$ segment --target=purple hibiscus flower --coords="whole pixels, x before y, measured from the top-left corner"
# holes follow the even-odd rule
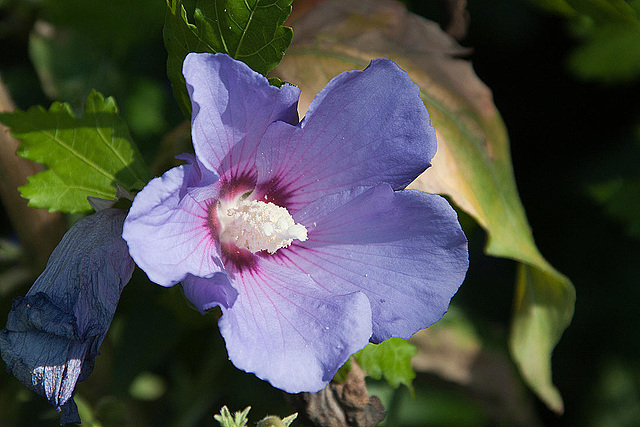
[[[365,71],[344,72],[332,80],[314,99],[305,118],[299,123],[296,110],[300,90],[287,84],[278,89],[244,64],[222,54],[188,54],[183,69],[193,107],[192,132],[195,155],[182,155],[187,164],[174,168],[149,183],[135,198],[123,230],[133,258],[154,282],[166,287],[181,282],[186,296],[201,312],[220,305],[222,313],[219,324],[231,361],[240,369],[246,370],[288,392],[317,391],[326,385],[349,356],[371,341],[377,343],[394,336],[406,338],[440,319],[464,278],[468,265],[467,243],[454,211],[442,197],[403,189],[429,166],[436,149],[436,138],[417,86],[392,60],[374,60]]]

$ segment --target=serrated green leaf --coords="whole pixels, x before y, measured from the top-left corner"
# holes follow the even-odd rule
[[[417,348],[412,344],[407,341],[400,338],[391,338],[379,344],[369,344],[363,349],[356,353],[356,358],[359,365],[371,378],[379,380],[384,376],[386,380],[392,387],[396,388],[403,384],[412,389],[412,382],[415,377],[415,373],[411,366],[411,358],[417,354]]]
[[[531,280],[518,280],[516,285],[523,295],[535,294],[542,289],[552,290],[553,297],[545,300],[521,298],[515,308],[511,342],[512,354],[528,384],[549,407],[558,412],[563,410],[562,398],[551,382],[551,352],[573,315],[575,291],[570,281],[552,268],[537,250],[515,184],[505,126],[492,100],[491,92],[475,75],[470,62],[460,58],[469,52],[443,32],[438,25],[410,13],[400,3],[369,0],[327,0],[304,16],[293,27],[314,29],[308,32],[296,30],[296,40],[275,72],[282,79],[294,82],[301,88],[300,113],[304,114],[313,96],[334,76],[343,71],[365,67],[371,59],[380,57],[389,58],[397,62],[421,88],[420,95],[428,109],[438,137],[438,150],[431,167],[410,186],[423,191],[448,195],[458,206],[469,214],[488,232],[488,243],[485,250],[488,254],[517,260],[525,265]],[[546,303],[544,310],[537,310],[537,303]],[[524,357],[524,347],[535,354]],[[541,328],[544,322],[549,328]]]
[[[69,104],[54,102],[48,111],[37,105],[27,110],[0,114],[0,121],[11,128],[12,134],[22,142],[17,152],[21,157],[47,165],[48,170],[29,177],[27,184],[20,188],[22,195],[29,199],[29,206],[70,213],[88,211],[92,208],[87,201],[88,196],[103,198],[115,198],[116,183],[128,190],[141,188],[149,179],[149,172],[129,134],[126,124],[118,117],[118,110],[113,98],[105,98],[95,90],[89,95],[82,118],[75,118]]]
[[[257,72],[265,75],[279,63],[291,42],[293,33],[291,28],[282,26],[292,10],[291,4],[293,0],[216,0],[199,2],[195,14],[195,18],[202,37],[210,45],[234,58],[244,62]]]
[[[185,116],[190,117],[191,109],[191,105],[182,71],[182,66],[184,59],[189,52],[214,52],[213,48],[209,46],[198,36],[198,32],[195,26],[189,22],[186,11],[181,0],[168,0],[167,5],[167,9],[163,34],[164,43],[168,54],[167,61],[167,74],[172,85],[174,96]]]
[[[279,63],[292,40],[292,29],[282,25],[290,13],[292,0],[202,0],[197,3],[194,15],[194,23],[190,23],[187,12],[181,0],[169,0],[163,35],[168,54],[167,72],[173,87],[175,97],[186,116],[190,116],[191,107],[182,72],[182,64],[186,55],[190,52],[224,53],[244,62],[257,72],[265,75]]]

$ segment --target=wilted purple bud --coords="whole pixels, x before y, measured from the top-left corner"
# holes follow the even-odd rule
[[[25,297],[15,299],[5,329],[0,332],[0,351],[9,371],[26,386],[48,399],[49,403],[62,412],[61,423],[81,422],[73,398],[76,382],[85,380],[93,370],[94,359],[110,325],[122,290],[131,277],[134,267],[126,243],[121,236],[126,212],[118,209],[106,209],[79,221],[67,232],[52,254],[44,271],[38,278]]]

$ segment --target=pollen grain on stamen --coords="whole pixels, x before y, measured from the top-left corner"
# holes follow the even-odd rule
[[[301,241],[307,240],[307,230],[302,224],[296,224],[286,208],[281,207],[269,202],[253,200],[249,201],[242,201],[234,206],[227,209],[225,214],[219,213],[220,222],[224,225],[221,236],[222,240],[234,242],[239,247],[254,253],[265,250],[273,255],[278,249],[288,247],[295,238]]]

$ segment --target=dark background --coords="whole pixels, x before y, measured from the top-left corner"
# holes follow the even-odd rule
[[[568,19],[544,11],[527,2],[508,0],[478,0],[469,2],[470,23],[468,35],[460,44],[474,49],[470,58],[479,77],[489,86],[509,131],[516,180],[538,247],[550,263],[573,281],[578,295],[574,319],[553,354],[554,381],[565,399],[565,414],[560,417],[548,411],[532,394],[526,394],[535,411],[527,422],[548,425],[632,425],[640,419],[638,313],[640,273],[640,240],[629,231],[629,224],[612,216],[608,207],[593,195],[592,187],[612,179],[633,180],[638,176],[640,108],[638,79],[622,82],[583,81],[567,70],[567,57],[582,42],[571,33]],[[201,317],[187,307],[178,289],[162,290],[149,284],[139,271],[123,294],[115,320],[93,375],[78,391],[102,425],[215,425],[210,416],[224,404],[236,411],[251,403],[253,419],[268,413],[289,414],[280,393],[252,376],[236,371],[227,360],[212,316]],[[149,21],[136,37],[127,34],[137,29],[124,28],[119,46],[98,32],[90,46],[114,65],[117,77],[100,90],[116,96],[125,118],[134,124],[131,132],[146,154],[153,152],[163,135],[183,121],[165,76],[165,57],[160,34],[164,12],[163,0],[141,2]],[[52,100],[45,95],[28,54],[30,30],[38,18],[64,23],[64,13],[47,2],[8,1],[0,5],[0,73],[20,109],[36,104],[48,106]],[[479,324],[487,326],[498,340],[505,339],[509,324],[516,264],[508,260],[486,257],[482,252],[485,236],[478,227],[469,227],[471,265],[467,279],[454,301]],[[419,375],[415,389],[451,411],[417,411],[413,419],[397,415],[398,400],[420,407],[425,400],[412,401],[404,390],[391,396],[395,419],[411,425],[476,425],[493,424],[474,395],[433,376]],[[44,401],[26,390],[14,378],[3,372],[0,376],[0,425],[57,425],[57,416]],[[409,0],[405,2],[412,11],[441,22],[441,2]],[[140,372],[148,373],[149,388],[163,391],[154,399],[136,399],[131,383],[140,379]],[[154,95],[156,118],[144,119],[160,125],[153,127],[140,119],[137,95]],[[0,318],[6,318],[12,298],[25,293],[30,283],[23,283],[0,297]],[[2,238],[15,241],[10,222],[1,214]],[[3,268],[7,269],[17,260],[3,259]],[[83,35],[92,29],[79,28]]]

